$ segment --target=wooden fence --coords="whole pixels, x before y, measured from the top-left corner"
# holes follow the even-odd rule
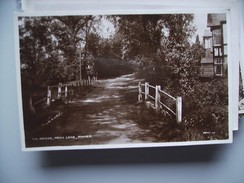
[[[143,85],[140,81],[138,87],[139,91],[138,98],[138,102],[144,102],[142,101],[148,102],[146,101],[152,100],[154,101],[153,108],[157,111],[155,112],[160,112],[162,108],[164,108],[168,110],[171,113],[176,116],[176,119],[177,123],[181,123],[182,121],[182,97],[174,97],[162,90],[161,91],[161,86],[158,85],[154,86],[148,84],[150,83],[146,82]],[[176,108],[175,110],[172,109],[163,102],[161,98],[163,96],[165,96],[170,99],[174,101],[172,102],[175,102]],[[154,96],[150,94],[151,93],[150,91],[155,89]],[[143,96],[144,94],[144,98],[143,100]]]
[[[60,83],[58,84],[60,85],[48,86],[47,89],[47,93],[46,102],[47,106],[50,106],[52,102],[58,99],[58,100],[62,99],[66,100],[71,99],[71,98],[74,94],[76,90],[84,86],[89,86],[94,84],[97,82],[97,78],[95,77],[91,79],[89,77],[88,80],[74,81],[69,82],[64,84]]]

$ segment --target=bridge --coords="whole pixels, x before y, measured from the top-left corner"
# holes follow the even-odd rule
[[[80,81],[74,81],[47,87],[46,97],[41,102],[46,108],[39,116],[43,116],[47,115],[35,129],[32,137],[41,137],[45,136],[56,137],[64,137],[72,135],[76,138],[72,140],[59,140],[58,143],[64,145],[69,145],[73,143],[84,144],[100,144],[152,142],[158,142],[171,137],[166,133],[162,134],[162,125],[166,123],[164,118],[158,118],[145,107],[141,107],[140,105],[136,105],[138,101],[142,104],[148,106],[157,112],[168,112],[170,116],[175,116],[178,123],[182,121],[181,97],[174,97],[162,90],[160,86],[152,86],[148,83],[142,83],[142,79],[136,79],[133,74],[129,74],[115,78],[107,79],[100,79],[98,82],[96,79]],[[28,145],[35,146],[36,140],[28,139]],[[52,141],[42,141],[42,145],[52,145]],[[88,134],[90,138],[84,139],[78,139],[78,136],[83,136]],[[88,93],[86,87],[94,86]],[[51,104],[56,101],[63,101],[61,103]],[[85,90],[86,95],[79,95]],[[172,133],[177,131],[177,128],[171,130]],[[62,103],[69,104],[64,106]]]
[[[154,109],[157,113],[161,113],[165,112],[169,113],[175,117],[177,123],[181,123],[182,121],[182,97],[174,97],[166,92],[162,90],[160,85],[153,86],[146,82],[145,83],[139,82],[138,87],[137,85],[138,91],[138,103],[143,103],[149,108],[150,108]],[[86,80],[81,80],[68,82],[63,84],[64,83],[59,83],[58,85],[48,86],[47,89],[47,97],[44,98],[34,103],[34,105],[38,105],[37,104],[45,101],[46,106],[48,107],[52,104],[51,103],[56,101],[57,100],[63,100],[66,104],[70,102],[72,99],[75,93],[80,91],[82,87],[90,86],[94,85],[98,82],[97,77],[93,77],[95,78],[89,78]]]
[[[162,90],[160,85],[153,86],[146,82],[143,85],[140,81],[138,87],[138,101],[139,103],[146,102],[144,103],[148,106],[147,107],[155,109],[157,113],[159,113],[163,111],[163,109],[165,109],[175,116],[176,116],[176,119],[177,123],[181,123],[182,121],[182,97],[176,97],[176,98],[172,96],[166,92]],[[166,100],[169,100],[167,99],[171,99],[175,105],[175,110],[170,106],[166,104]],[[162,100],[163,95],[164,96],[166,97],[165,101]],[[168,102],[171,103],[172,106],[172,102]],[[152,91],[153,89],[154,91],[154,92]],[[144,94],[144,99],[143,97]]]
[[[95,84],[96,82],[97,84],[97,77],[90,78],[90,77],[86,80],[82,80],[72,81],[64,84],[62,83],[57,84],[59,85],[49,86],[47,88],[47,95],[46,102],[47,106],[50,106],[52,102],[58,99],[64,99],[66,103],[67,103],[69,99],[71,99],[74,94],[75,90],[78,90],[85,86],[90,86]]]

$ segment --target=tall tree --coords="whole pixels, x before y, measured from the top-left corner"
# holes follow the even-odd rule
[[[20,49],[20,57],[22,69],[21,70],[23,79],[27,79],[31,80],[32,86],[40,85],[44,82],[46,78],[42,76],[44,76],[47,74],[42,66],[46,64],[50,57],[49,53],[51,53],[53,49],[51,32],[49,28],[50,18],[48,17],[24,17],[19,19],[19,27]]]
[[[54,33],[57,38],[60,45],[60,49],[63,51],[65,60],[65,69],[67,77],[71,75],[72,76],[76,75],[81,68],[84,74],[85,70],[86,60],[89,55],[89,49],[94,49],[91,51],[95,51],[94,45],[92,45],[92,40],[93,42],[96,34],[96,25],[99,24],[99,20],[100,20],[98,16],[93,16],[72,16],[56,17],[56,22],[55,26],[56,26]],[[82,69],[81,67],[82,64]]]
[[[123,39],[124,57],[132,59],[138,56],[145,58],[144,62],[149,62],[155,60],[157,54],[162,51],[167,52],[167,50],[175,48],[180,49],[188,46],[188,39],[194,31],[194,27],[192,25],[193,15],[189,14],[167,14],[163,15],[134,15],[110,16],[109,18],[113,21],[117,31],[122,35]]]

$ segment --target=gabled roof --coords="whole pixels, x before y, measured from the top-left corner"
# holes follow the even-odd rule
[[[220,13],[216,14],[208,14],[207,21],[207,25],[208,27],[212,26],[216,26],[220,25],[221,22],[226,21],[226,14],[224,13]]]

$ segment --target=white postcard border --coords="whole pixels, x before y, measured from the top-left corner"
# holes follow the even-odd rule
[[[71,15],[85,15],[89,14],[96,15],[102,14],[106,15],[113,14],[155,14],[159,13],[163,14],[172,13],[199,13],[199,9],[177,9],[171,9],[144,10],[126,10],[122,10],[118,12],[117,10],[95,11],[90,10],[88,11],[81,11],[77,12],[72,11],[54,12],[24,12],[15,14],[15,30],[16,52],[16,65],[17,73],[18,95],[19,115],[22,150],[25,151],[55,150],[85,149],[96,149],[131,148],[158,147],[175,146],[202,145],[231,143],[233,140],[233,135],[232,131],[238,129],[238,96],[237,87],[239,83],[237,82],[239,77],[238,72],[239,58],[234,54],[239,54],[238,50],[236,50],[236,45],[234,45],[236,40],[238,43],[239,38],[238,36],[232,37],[228,35],[228,45],[229,49],[228,54],[229,59],[228,68],[228,72],[229,104],[229,139],[225,140],[200,141],[182,142],[151,143],[135,144],[128,144],[106,145],[92,145],[70,146],[39,147],[31,148],[25,146],[25,142],[24,127],[23,119],[21,90],[20,69],[19,41],[18,36],[18,16],[52,16],[59,15],[57,16]],[[236,16],[236,6],[231,6],[228,8],[202,8],[201,11],[202,12],[216,13],[223,12],[227,13],[228,17],[228,32],[233,32],[232,27],[239,27],[233,20]],[[234,32],[238,33],[238,29]]]

